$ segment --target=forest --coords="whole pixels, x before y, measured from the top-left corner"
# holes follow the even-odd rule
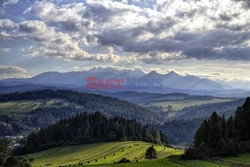
[[[213,112],[210,118],[202,123],[200,127],[197,131],[194,138],[194,145],[187,149],[185,153],[182,157],[188,159],[194,159],[196,158],[201,159],[205,159],[211,157],[219,157],[236,156],[241,153],[250,152],[250,97],[248,97],[245,102],[242,106],[237,108],[235,115],[230,117],[226,120],[225,116],[220,116],[215,112]]]
[[[75,116],[71,118],[61,120],[55,124],[52,125],[47,128],[42,128],[39,132],[35,133],[31,133],[23,142],[21,147],[14,152],[21,155],[46,149],[58,146],[73,145],[93,143],[97,142],[116,141],[120,141],[131,140],[129,141],[137,140],[149,142],[158,144],[165,143],[166,141],[165,135],[161,132],[153,129],[147,125],[143,125],[135,120],[127,120],[121,117],[108,118],[101,113],[97,112],[90,114],[85,112]]]
[[[116,116],[123,117],[129,119],[135,119],[143,124],[152,122],[157,123],[161,120],[159,116],[153,112],[135,104],[121,100],[113,98],[95,94],[83,93],[67,90],[41,90],[39,91],[33,91],[21,93],[17,93],[7,94],[0,95],[0,102],[5,103],[11,102],[15,102],[16,106],[20,102],[27,102],[24,105],[37,102],[45,103],[51,100],[57,99],[61,100],[53,106],[38,107],[34,107],[30,112],[26,111],[22,113],[18,110],[20,110],[26,106],[16,107],[18,111],[18,115],[13,114],[12,112],[4,113],[0,112],[0,132],[1,136],[27,134],[40,128],[48,126],[55,123],[61,119],[72,117],[80,113],[86,112],[88,113],[101,112],[108,117]],[[68,106],[64,106],[65,102],[70,104]]]

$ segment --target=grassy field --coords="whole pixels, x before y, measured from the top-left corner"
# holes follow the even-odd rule
[[[170,100],[154,102],[150,102],[150,103],[146,105],[161,106],[162,106],[165,111],[167,111],[168,107],[168,105],[171,105],[173,110],[181,110],[186,107],[199,105],[206,104],[216,103],[229,102],[235,100],[233,99],[229,99],[217,98],[213,98],[210,100],[194,99],[180,99]]]
[[[176,150],[172,148],[156,145],[155,146],[158,155],[158,159],[154,160],[146,160],[144,155],[146,150],[151,144],[149,143],[137,141],[126,141],[124,142],[113,142],[99,143],[83,145],[73,146],[59,147],[51,149],[28,155],[29,157],[34,158],[34,162],[32,162],[32,166],[36,167],[47,166],[78,166],[78,167],[82,166],[105,167],[163,167],[167,166],[172,167],[236,167],[250,166],[250,154],[245,154],[238,157],[221,158],[217,158],[212,160],[181,160],[175,157],[174,158],[168,157],[171,155],[179,155],[184,152],[181,150]],[[113,163],[118,161],[124,157],[132,161],[131,163],[115,164]],[[79,165],[80,162],[83,165]]]
[[[154,160],[148,160],[137,162],[128,163],[120,164],[115,164],[97,165],[93,165],[93,167],[250,167],[250,154],[246,154],[238,157],[234,157],[218,159],[214,160],[178,160],[170,158],[166,158]],[[80,166],[79,164],[78,167]]]
[[[4,102],[0,102],[0,114],[6,114],[20,117],[25,116],[25,113],[27,113],[31,111],[39,108],[52,107],[56,108],[58,107],[62,107],[73,106],[78,109],[84,108],[83,107],[83,106],[68,102],[68,101],[61,99],[47,99],[45,100],[30,100],[16,101]],[[150,102],[146,104],[142,104],[142,106],[146,106],[150,105],[157,106],[162,106],[165,111],[167,111],[168,107],[168,105],[171,105],[173,110],[173,114],[176,114],[176,111],[183,109],[185,107],[199,105],[211,103],[217,103],[226,102],[234,100],[234,99],[213,98],[211,99],[213,100],[192,99],[179,99],[174,97],[170,99],[166,99],[162,101],[160,101]],[[169,114],[170,114],[171,117],[171,111]]]
[[[34,162],[31,164],[35,167],[40,166],[57,166],[61,165],[62,166],[71,164],[72,165],[77,165],[78,163],[82,163],[86,165],[113,164],[114,163],[125,157],[133,162],[139,161],[145,161],[145,155],[146,149],[152,144],[138,141],[126,141],[124,142],[116,142],[100,143],[74,146],[60,147],[55,148],[28,155],[30,157],[34,158]],[[181,150],[176,150],[173,148],[156,145],[155,144],[155,148],[159,159],[172,155],[179,155],[184,152]]]

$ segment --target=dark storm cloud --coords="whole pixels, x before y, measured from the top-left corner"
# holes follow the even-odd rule
[[[198,35],[194,39],[184,43],[182,46],[184,46],[182,50],[182,52],[187,58],[206,59],[211,59],[209,60],[217,59],[238,60],[250,60],[249,51],[250,51],[248,46],[238,47],[240,46],[246,41],[250,38],[250,37],[249,33],[235,33],[219,30],[203,35]]]
[[[158,51],[171,53],[174,52],[181,52],[186,58],[207,59],[217,59],[240,60],[250,60],[248,52],[250,53],[248,47],[243,47],[237,50],[229,48],[232,47],[241,45],[250,38],[249,33],[235,33],[223,30],[217,30],[209,32],[205,34],[189,33],[176,33],[175,36],[167,38],[160,38],[154,37],[147,40],[139,41],[135,38],[141,33],[138,33],[138,29],[125,30],[123,29],[109,29],[104,31],[99,35],[97,37],[101,45],[110,46],[118,46],[122,47],[124,51],[131,52],[146,53],[150,53]],[[150,61],[159,61],[155,57],[154,59],[150,59]],[[149,62],[148,58],[145,62]]]
[[[110,21],[111,18],[116,15],[120,15],[130,10],[131,9],[126,8],[120,9],[122,8],[113,8],[107,7],[102,4],[98,3],[90,3],[92,4],[87,4],[87,6],[84,12],[83,13],[83,18],[86,18],[94,20],[98,22],[106,22]]]
[[[137,30],[139,29],[126,30],[122,29],[107,29],[109,30],[105,30],[99,35],[97,37],[101,45],[110,46],[120,46],[122,47],[124,51],[130,52],[134,52],[147,53],[153,51],[164,51],[171,52],[177,50],[178,50],[179,44],[178,42],[173,40],[169,38],[160,38],[154,37],[148,40],[141,41],[137,41],[136,37],[142,32]]]

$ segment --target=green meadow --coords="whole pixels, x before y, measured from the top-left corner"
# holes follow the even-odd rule
[[[219,98],[212,98],[211,100],[195,99],[177,99],[173,100],[159,101],[151,102],[148,104],[147,105],[159,106],[163,107],[164,110],[167,111],[168,105],[172,106],[172,109],[175,110],[181,110],[186,107],[193,106],[198,106],[204,104],[220,103],[224,102],[228,102],[233,101],[233,99]]]
[[[217,158],[206,160],[180,160],[179,155],[183,154],[183,150],[177,150],[173,148],[169,147],[165,147],[161,145],[154,145],[157,152],[158,158],[154,160],[149,160],[145,159],[145,154],[146,150],[151,144],[146,142],[136,141],[127,141],[123,142],[110,142],[80,145],[60,147],[50,149],[36,153],[30,154],[27,156],[34,159],[31,166],[35,167],[50,166],[50,167],[59,166],[77,166],[110,167],[163,167],[167,166],[172,167],[246,167],[250,166],[250,154],[245,154],[238,157],[221,158]],[[123,158],[130,159],[131,163],[113,164],[118,161]]]
[[[34,167],[39,166],[53,166],[76,165],[83,162],[83,165],[93,165],[108,164],[112,164],[118,161],[123,158],[126,158],[135,163],[142,162],[140,161],[145,161],[145,153],[147,148],[153,144],[145,142],[137,141],[126,141],[124,142],[110,142],[90,144],[61,147],[50,149],[36,153],[28,155],[29,157],[34,158],[34,162],[32,164]],[[157,152],[158,158],[161,159],[167,157],[171,155],[179,155],[184,152],[181,150],[175,150],[174,148],[166,147],[162,145],[154,145]]]

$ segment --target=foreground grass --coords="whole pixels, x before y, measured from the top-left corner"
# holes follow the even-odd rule
[[[55,166],[76,165],[82,162],[84,166],[85,165],[113,164],[123,158],[127,158],[133,162],[139,161],[145,161],[145,154],[146,150],[151,144],[146,142],[136,141],[126,141],[124,142],[113,142],[101,143],[82,145],[73,146],[59,147],[28,155],[30,157],[34,158],[34,162],[32,164],[33,167],[40,166]],[[158,145],[154,145],[156,150],[159,158],[163,158],[172,155],[179,155],[184,152],[181,150],[176,150],[173,148],[166,147]]]
[[[249,167],[250,165],[250,154],[245,154],[238,157],[223,158],[219,158],[212,160],[181,160],[174,158],[166,158],[154,160],[148,160],[139,162],[135,162],[122,164],[116,164],[98,165],[94,165],[94,167],[142,167],[190,167]]]

